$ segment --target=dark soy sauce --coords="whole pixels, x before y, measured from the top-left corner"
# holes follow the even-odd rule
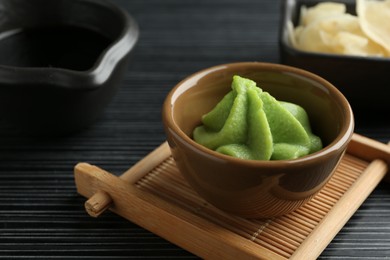
[[[93,31],[82,28],[68,26],[66,27],[32,28],[26,29],[17,29],[0,33],[0,65],[5,65],[17,67],[38,67],[45,68],[50,67],[84,71],[92,68],[99,56],[109,45],[112,42],[106,37]]]

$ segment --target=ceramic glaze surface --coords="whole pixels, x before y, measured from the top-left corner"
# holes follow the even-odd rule
[[[168,140],[175,160],[181,172],[193,188],[210,203],[223,210],[248,218],[271,217],[285,214],[294,210],[306,202],[326,184],[340,160],[353,133],[354,123],[352,111],[346,99],[338,90],[325,80],[308,72],[287,66],[263,63],[250,62],[223,65],[204,70],[188,77],[178,84],[167,97],[163,109],[163,119]],[[201,116],[211,110],[220,99],[230,90],[230,86],[233,75],[239,75],[256,81],[257,85],[274,96],[279,100],[287,101],[301,105],[308,113],[314,132],[320,136],[324,144],[324,148],[320,151],[295,160],[265,161],[243,160],[220,154],[204,147],[193,141],[191,134],[193,129],[200,124]]]
[[[103,35],[81,27],[69,26],[57,26],[53,27],[49,27],[25,29],[17,29],[3,32],[0,36],[0,64],[3,65],[16,67],[53,68],[60,68],[81,71],[85,71],[91,69],[104,50],[111,44],[112,40]]]

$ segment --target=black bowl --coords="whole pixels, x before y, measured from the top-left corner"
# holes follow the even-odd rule
[[[102,0],[0,0],[0,123],[10,125],[10,129],[31,135],[61,135],[73,133],[86,127],[96,120],[108,104],[119,87],[130,56],[138,39],[139,30],[136,22],[128,13],[110,2]]]
[[[287,24],[290,20],[295,26],[298,24],[301,5],[312,6],[322,1],[311,1],[285,0],[282,5],[282,20],[279,33],[279,41],[280,59],[281,63],[305,69],[321,76],[329,81],[334,85],[346,96],[354,110],[355,115],[360,116],[370,113],[386,112],[390,112],[390,103],[387,99],[390,94],[390,78],[389,74],[390,62],[390,58],[361,57],[318,53],[301,51],[293,47],[289,42]],[[335,1],[345,3],[347,7],[347,12],[356,15],[355,8],[355,1]]]

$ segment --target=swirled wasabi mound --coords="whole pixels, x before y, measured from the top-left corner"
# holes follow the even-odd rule
[[[257,87],[254,81],[234,75],[232,85],[232,90],[227,94],[223,98],[210,112],[202,116],[202,125],[195,128],[193,132],[193,139],[198,143],[208,148],[224,154],[243,159],[254,160],[281,160],[298,158],[317,151],[322,148],[322,143],[320,138],[312,133],[307,113],[301,106],[288,102],[278,101],[268,93]]]

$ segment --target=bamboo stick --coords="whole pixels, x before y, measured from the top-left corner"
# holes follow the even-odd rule
[[[121,175],[120,178],[129,183],[132,184],[149,172],[170,156],[170,149],[168,143],[164,142],[156,149],[149,154],[136,164]],[[109,208],[112,202],[110,195],[103,191],[99,191],[84,203],[85,208],[88,214],[93,217],[97,217],[102,214],[105,210]]]

